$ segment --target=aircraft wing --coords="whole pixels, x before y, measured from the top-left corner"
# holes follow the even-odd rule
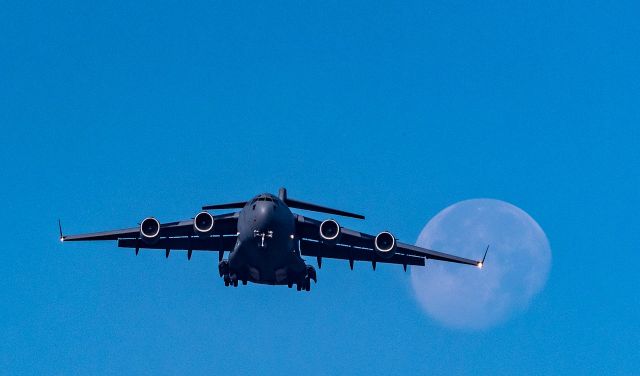
[[[396,253],[389,258],[380,257],[375,250],[374,240],[375,236],[359,232],[346,228],[340,227],[340,236],[335,244],[324,241],[320,235],[320,229],[321,221],[297,215],[296,228],[297,235],[300,239],[300,251],[302,255],[318,257],[319,261],[323,257],[349,260],[352,266],[354,261],[366,261],[374,263],[389,263],[407,265],[415,265],[424,266],[427,259],[431,259],[448,262],[457,263],[482,267],[484,260],[473,260],[437,251],[400,242],[396,242]]]
[[[215,225],[211,234],[202,237],[195,233],[193,226],[193,219],[161,224],[160,229],[160,238],[154,241],[146,242],[140,239],[140,227],[136,227],[124,229],[74,235],[63,235],[60,228],[60,241],[85,241],[118,240],[118,247],[141,249],[158,249],[167,250],[231,251],[236,243],[238,212],[213,216]]]

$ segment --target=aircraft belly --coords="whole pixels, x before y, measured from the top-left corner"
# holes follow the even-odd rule
[[[291,272],[298,273],[304,266],[304,262],[293,254],[293,250],[287,250],[286,247],[278,247],[274,244],[264,247],[258,247],[257,244],[239,244],[229,257],[230,268],[254,283],[269,284],[287,284],[289,280],[289,276]]]

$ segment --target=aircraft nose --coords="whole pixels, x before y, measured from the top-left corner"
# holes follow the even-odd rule
[[[273,204],[269,203],[256,203],[254,211],[254,222],[258,230],[265,230],[270,229],[272,223],[274,219],[274,213],[275,209]]]
[[[260,202],[256,203],[256,210],[261,213],[268,213],[273,212],[274,208],[275,210],[275,205],[271,204],[273,203],[263,202]]]

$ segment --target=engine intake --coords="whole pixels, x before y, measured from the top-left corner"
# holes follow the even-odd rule
[[[321,239],[326,242],[333,243],[337,243],[341,235],[340,226],[337,221],[331,219],[323,221],[320,225],[319,230]]]
[[[201,236],[209,234],[213,231],[214,225],[214,221],[213,217],[209,212],[204,211],[197,214],[194,218],[193,227],[195,233]]]
[[[158,239],[160,234],[160,224],[158,220],[152,217],[148,217],[143,220],[140,225],[140,230],[141,238],[148,242],[152,242]]]
[[[390,232],[384,231],[378,234],[375,238],[374,243],[375,250],[378,255],[383,258],[390,258],[395,254],[397,247],[396,239]]]

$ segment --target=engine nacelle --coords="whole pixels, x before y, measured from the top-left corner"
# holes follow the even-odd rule
[[[140,224],[140,234],[142,240],[148,243],[152,243],[158,240],[160,236],[160,230],[161,226],[158,220],[152,217],[148,217],[143,220]]]
[[[320,236],[323,242],[331,244],[336,244],[339,240],[341,236],[341,230],[340,226],[337,221],[331,219],[323,221],[320,225],[319,230]]]
[[[395,237],[389,232],[383,231],[376,236],[374,240],[374,247],[377,255],[382,258],[387,259],[393,256],[396,252],[397,247],[397,243]]]
[[[195,233],[201,236],[209,235],[213,232],[214,224],[214,219],[212,215],[205,211],[198,213],[194,218],[193,227]]]

